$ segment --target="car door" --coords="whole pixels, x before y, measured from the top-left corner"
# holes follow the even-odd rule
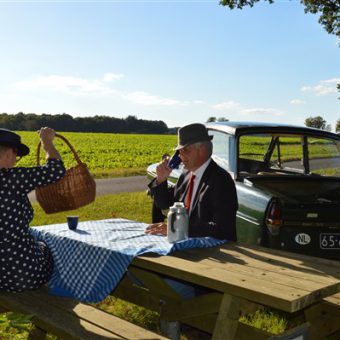
[[[230,173],[234,180],[237,192],[239,208],[238,209],[236,218],[237,236],[238,241],[253,244],[260,244],[262,236],[263,218],[265,213],[267,198],[264,198],[261,192],[251,186],[249,181],[244,178],[240,179],[237,174],[238,158],[235,135],[224,132],[210,129],[209,134],[213,136],[212,142],[213,144],[213,154],[212,158],[222,167]]]

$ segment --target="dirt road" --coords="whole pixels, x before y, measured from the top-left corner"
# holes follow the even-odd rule
[[[147,185],[148,181],[146,176],[135,176],[131,177],[126,177],[103,179],[96,179],[96,190],[97,196],[105,195],[110,194],[115,194],[123,192],[129,192],[142,191],[147,189]],[[35,202],[36,200],[34,191],[29,194],[29,198],[31,202]]]

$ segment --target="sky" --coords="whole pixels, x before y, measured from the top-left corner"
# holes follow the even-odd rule
[[[205,122],[210,117],[222,117],[230,120],[284,123],[303,125],[307,117],[322,116],[333,128],[340,117],[340,94],[335,87],[340,81],[340,43],[336,36],[328,34],[318,22],[318,15],[304,14],[304,6],[297,1],[278,0],[271,5],[264,1],[251,8],[233,10],[219,5],[219,0],[99,1],[0,1],[0,112],[14,113],[59,114],[66,113],[76,117],[103,115],[122,118],[132,115],[139,119],[162,120],[171,128],[195,122]]]

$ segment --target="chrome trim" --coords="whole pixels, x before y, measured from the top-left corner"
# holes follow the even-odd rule
[[[255,225],[260,226],[260,222],[259,224],[257,221],[255,221],[252,219],[245,217],[246,216],[241,213],[237,212],[236,217],[244,220]]]

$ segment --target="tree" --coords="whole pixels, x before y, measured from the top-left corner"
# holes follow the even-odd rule
[[[15,114],[0,113],[0,127],[13,130],[32,131],[37,130],[42,126],[48,126],[58,131],[91,132],[116,133],[141,133],[146,134],[150,133],[155,134],[160,134],[169,133],[169,130],[166,124],[162,121],[152,121],[139,119],[135,116],[129,116],[125,119],[106,116],[82,117],[78,117],[74,118],[66,113],[54,115],[45,114],[39,115],[33,113],[25,114],[22,112]]]
[[[216,120],[219,122],[229,121],[230,120],[224,117],[220,117]]]
[[[340,119],[338,119],[336,123],[335,130],[336,132],[340,132]]]
[[[207,122],[216,122],[217,118],[216,120],[216,117],[209,117],[207,120]]]
[[[339,0],[300,0],[300,3],[305,6],[304,13],[310,13],[315,14],[320,13],[319,22],[329,34],[334,34],[340,38],[340,4]],[[220,4],[223,6],[226,6],[232,9],[236,8],[241,9],[246,6],[253,7],[255,3],[259,2],[261,0],[220,0]],[[269,2],[270,4],[274,3],[274,0],[264,0]]]
[[[307,127],[311,127],[324,130],[328,130],[330,127],[324,119],[320,116],[315,116],[317,117],[310,117],[305,120],[305,124]]]

